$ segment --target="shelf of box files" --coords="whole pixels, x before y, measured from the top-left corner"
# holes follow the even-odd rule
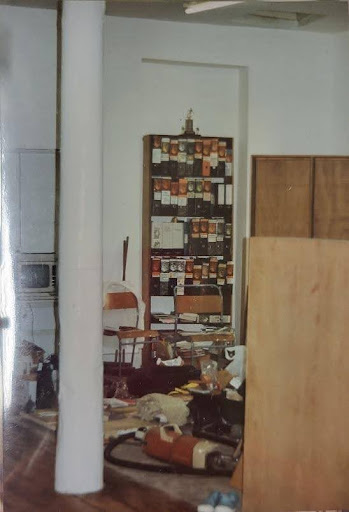
[[[233,245],[234,239],[233,227],[234,205],[233,138],[215,137],[156,135],[148,135],[143,138],[144,148],[143,171],[143,224],[142,285],[143,299],[146,305],[146,327],[171,330],[174,326],[170,323],[170,318],[164,322],[164,317],[154,316],[158,313],[171,313],[173,309],[173,289],[175,285],[212,283],[221,286],[224,299],[224,314],[219,323],[216,317],[197,318],[193,323],[183,322],[183,328],[198,331],[201,325],[232,326],[232,301],[234,281]],[[162,311],[156,311],[160,305]]]

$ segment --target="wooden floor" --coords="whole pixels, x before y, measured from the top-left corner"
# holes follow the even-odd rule
[[[113,470],[106,468],[105,473],[105,488],[102,492],[81,496],[71,496],[59,495],[54,492],[54,476],[55,434],[40,427],[27,427],[24,423],[13,421],[6,423],[4,441],[4,512],[38,512],[42,511],[53,512],[100,512],[195,512],[195,507],[179,500],[174,500],[163,492],[134,482]]]

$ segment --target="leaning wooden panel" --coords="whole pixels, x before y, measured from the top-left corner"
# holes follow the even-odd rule
[[[314,237],[321,238],[349,240],[349,157],[318,157],[315,159],[314,210]]]
[[[349,242],[304,239],[252,238],[250,242],[249,295],[247,343],[248,350],[246,418],[244,464],[244,512],[287,512],[301,510],[323,510],[349,508],[349,308]]]

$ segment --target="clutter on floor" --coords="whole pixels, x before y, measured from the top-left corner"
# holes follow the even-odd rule
[[[238,465],[242,450],[244,411],[244,356],[236,355],[245,352],[245,347],[229,347],[229,353],[221,344],[221,339],[209,343],[196,334],[185,339],[162,336],[151,348],[151,362],[138,369],[123,361],[121,376],[119,362],[104,362],[104,435],[106,460],[129,470],[139,469],[157,473],[185,474],[194,478],[212,477],[226,491],[231,481],[231,476]],[[50,367],[41,366],[41,377],[45,377],[44,368],[47,372],[47,379],[43,380],[45,393],[40,392],[40,400],[43,404],[42,409],[34,409],[31,414],[23,413],[23,418],[53,430],[57,428],[58,413],[54,403],[50,378]],[[217,502],[216,507],[226,505]]]
[[[141,369],[125,372],[122,385],[117,385],[117,379],[108,377],[114,383],[114,396],[121,399],[125,385],[130,397],[136,397],[137,411],[140,418],[154,425],[138,429],[135,428],[112,439],[106,447],[105,454],[106,460],[120,467],[153,472],[195,475],[218,475],[231,477],[242,456],[244,412],[245,347],[229,347],[229,352],[221,347],[212,353],[204,350],[204,357],[200,356],[194,365],[188,364],[188,358],[192,360],[193,354],[191,349],[187,359],[173,353],[173,340],[162,339],[154,348],[154,356],[153,363]],[[124,443],[136,452],[134,459],[120,457]],[[224,502],[215,505],[222,507],[228,505]],[[110,386],[107,392],[111,393],[113,390]],[[200,339],[194,342],[200,345]],[[144,461],[144,454],[149,456]]]
[[[137,401],[137,410],[140,417],[145,420],[149,421],[158,419],[162,423],[168,423],[172,424],[174,423],[179,426],[185,425],[188,422],[189,410],[185,403],[179,398],[168,396],[158,393],[153,394],[148,394]]]

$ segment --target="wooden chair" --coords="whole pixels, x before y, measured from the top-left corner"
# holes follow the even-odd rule
[[[184,285],[184,294],[178,294],[179,287],[175,287],[174,292],[175,326],[174,332],[178,335],[178,323],[180,314],[186,313],[205,314],[214,314],[219,315],[222,319],[223,311],[223,299],[221,289],[219,286],[212,284],[201,284],[197,285]],[[214,341],[214,348],[224,348],[228,345],[232,344],[235,338],[233,332],[221,332],[219,328],[208,333],[199,333],[188,336],[188,340],[191,344],[191,355],[193,364],[194,343],[202,341]]]
[[[144,330],[138,328],[139,322],[139,310],[137,297],[131,291],[124,291],[120,292],[112,292],[106,294],[103,310],[107,311],[114,310],[119,310],[136,309],[136,326],[123,328],[119,326],[119,329],[108,328],[104,328],[103,333],[106,336],[116,336],[118,347],[115,352],[115,362],[119,362],[119,376],[121,376],[122,370],[122,364],[125,363],[125,352],[124,347],[128,345],[132,345],[131,366],[133,365],[135,352],[135,348],[137,344],[142,344],[153,343],[148,341],[137,342],[137,338],[148,338],[153,339],[158,337],[159,335],[158,331],[152,330]]]

